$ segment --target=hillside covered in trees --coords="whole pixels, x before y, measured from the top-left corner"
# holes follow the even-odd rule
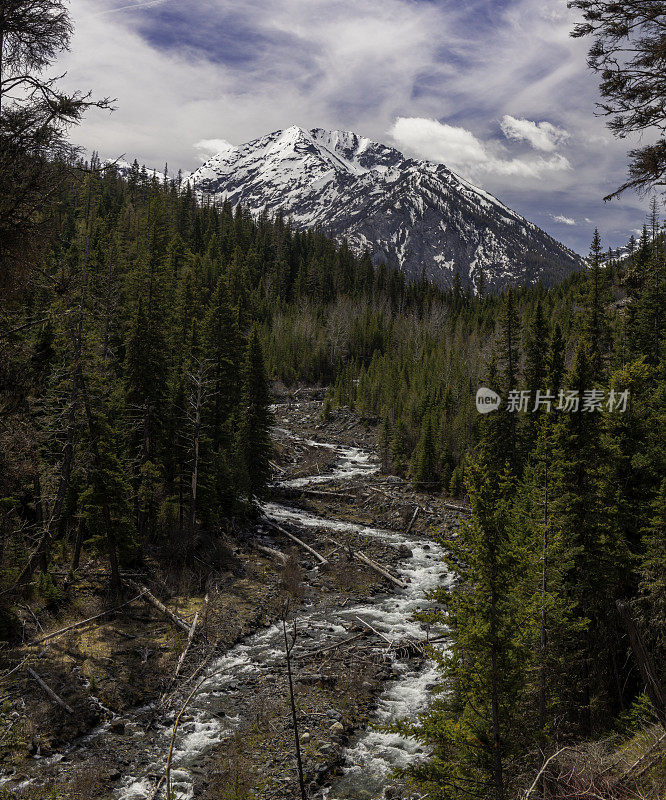
[[[71,23],[61,3],[15,1],[0,9],[0,633],[4,656],[24,646],[29,617],[33,648],[47,639],[37,614],[64,613],[76,602],[82,561],[89,569],[97,620],[147,595],[126,599],[134,578],[156,572],[166,592],[169,576],[194,575],[192,593],[208,593],[208,577],[225,561],[225,591],[244,583],[261,598],[244,606],[249,628],[270,625],[267,571],[250,574],[261,524],[271,525],[263,505],[275,488],[276,455],[272,435],[275,396],[288,408],[305,386],[326,396],[313,426],[337,418],[363,427],[366,448],[377,442],[381,474],[394,476],[413,515],[399,531],[406,541],[418,514],[432,500],[464,517],[449,528],[429,531],[447,555],[448,577],[432,593],[435,609],[417,614],[426,632],[435,624],[445,648],[425,649],[440,670],[433,704],[416,718],[394,723],[393,730],[419,739],[425,754],[403,776],[422,798],[658,799],[666,789],[663,728],[666,724],[666,325],[666,243],[657,199],[642,234],[623,254],[605,253],[595,233],[586,270],[553,287],[516,287],[488,295],[481,278],[473,294],[456,279],[448,292],[357,255],[315,229],[297,231],[284,219],[212,202],[178,178],[89,161],[68,144],[64,132],[92,107],[108,109],[112,102],[63,92],[41,73],[70,41]],[[624,35],[618,5],[576,0],[590,21],[577,34],[607,30],[613,42]],[[643,187],[663,174],[662,143],[634,153],[633,180]],[[263,557],[277,559],[291,602],[302,599],[301,566],[264,542]],[[366,477],[377,472],[354,442],[336,445],[302,437],[293,460],[312,450],[356,455]],[[45,654],[50,646],[3,663],[2,682],[14,677],[5,700],[18,709],[17,677]],[[351,545],[322,537],[340,559],[342,579],[358,575]],[[191,624],[175,618],[187,641],[166,686],[171,688],[191,644],[206,595]],[[474,399],[480,385],[498,394],[502,404],[490,414],[480,415]],[[310,578],[327,559],[273,520],[272,526],[318,560]],[[365,565],[403,591],[410,585],[365,556]],[[403,540],[400,548],[373,544],[394,565],[412,551]],[[356,504],[333,531],[361,529]],[[293,689],[291,699],[302,798],[305,794]],[[601,69],[613,53],[596,44],[592,63]],[[282,519],[305,519],[300,506],[281,506]],[[611,81],[604,90],[612,98],[634,89]],[[314,489],[310,495],[344,500],[342,491]],[[54,692],[33,672],[29,674],[53,702]],[[369,686],[368,703],[381,691],[373,673]],[[255,797],[236,781],[235,800]],[[281,490],[292,499],[301,475]],[[246,629],[241,624],[225,642],[230,647]],[[281,630],[289,658],[286,606]],[[150,647],[137,651],[145,674]],[[75,713],[57,694],[54,702],[69,716]],[[191,677],[215,654],[218,638]],[[9,742],[14,724],[2,708]],[[320,452],[312,467],[330,468]],[[149,595],[173,623],[175,614]],[[152,638],[155,654],[170,646]],[[649,67],[664,57],[649,50]],[[336,720],[323,734],[345,727]]]
[[[633,600],[632,613],[642,619],[656,665],[663,663],[663,357],[664,244],[656,214],[623,260],[604,256],[595,239],[588,272],[550,290],[538,288],[477,297],[456,287],[445,293],[424,281],[406,285],[401,273],[379,269],[315,232],[293,232],[284,220],[252,219],[242,210],[203,204],[175,182],[135,168],[126,180],[95,163],[72,177],[51,208],[39,261],[6,308],[3,339],[3,578],[7,603],[36,575],[41,592],[59,592],[49,572],[53,564],[77,566],[83,549],[109,559],[112,582],[148,550],[168,560],[191,560],[210,535],[250,514],[270,481],[269,378],[291,393],[301,384],[330,385],[324,416],[339,404],[352,407],[378,429],[383,471],[403,473],[421,490],[471,498],[472,521],[450,545],[453,566],[472,593],[442,592],[453,645],[444,667],[446,695],[415,730],[436,748],[428,787],[455,798],[468,782],[509,797],[549,742],[575,741],[604,731],[641,699],[644,686],[629,650],[615,600]],[[482,418],[474,406],[475,390],[484,383],[506,398],[512,389],[558,395],[561,390],[631,392],[627,411],[527,412],[499,411]]]

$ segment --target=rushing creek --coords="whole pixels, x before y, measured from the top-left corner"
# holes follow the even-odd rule
[[[346,638],[349,628],[360,618],[391,639],[411,638],[422,639],[424,635],[420,624],[412,619],[414,612],[427,606],[427,593],[447,578],[440,548],[436,543],[421,537],[407,537],[398,532],[322,517],[285,505],[271,502],[262,506],[265,516],[277,523],[288,523],[297,529],[318,528],[327,530],[334,539],[337,533],[347,531],[396,546],[407,545],[413,555],[400,563],[396,573],[408,582],[405,589],[394,589],[369,598],[366,602],[337,608],[303,604],[298,611],[298,625],[325,644]],[[210,676],[188,705],[186,720],[179,729],[172,758],[171,779],[175,797],[181,800],[194,798],[194,776],[198,765],[214,746],[234,733],[241,720],[228,710],[234,708],[234,697],[240,697],[249,679],[284,666],[284,646],[281,624],[277,623],[250,636],[210,663],[207,669]],[[401,661],[395,657],[396,679],[389,682],[377,701],[375,725],[357,734],[346,749],[344,773],[323,791],[327,800],[380,800],[393,768],[405,766],[424,755],[417,741],[381,729],[391,721],[413,716],[427,707],[437,672],[432,663]],[[329,473],[282,481],[281,486],[295,488],[337,480],[370,478],[378,469],[373,457],[361,449],[301,439],[282,429],[280,433],[305,445],[330,449],[333,464]],[[131,765],[116,789],[117,800],[144,800],[152,796],[156,775],[163,774],[172,732],[173,719],[169,719],[153,737],[149,757]],[[150,713],[150,709],[138,709],[127,727],[127,735],[136,737],[137,751],[145,752],[144,731],[138,720]],[[86,738],[103,736],[108,728],[107,722]],[[77,747],[85,750],[85,739]]]

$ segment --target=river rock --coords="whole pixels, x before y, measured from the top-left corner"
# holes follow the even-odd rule
[[[329,728],[329,732],[335,735],[339,735],[344,733],[344,727],[339,721],[335,721]]]
[[[113,719],[110,723],[109,728],[110,732],[119,735],[124,735],[126,728],[126,721],[123,719]]]
[[[310,742],[311,738],[310,734],[307,731],[300,736],[300,741],[302,744],[306,744]]]

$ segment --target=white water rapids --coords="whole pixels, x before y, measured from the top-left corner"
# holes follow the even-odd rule
[[[336,533],[349,532],[396,546],[406,545],[413,555],[402,562],[396,571],[407,583],[407,588],[372,597],[365,603],[335,608],[328,604],[304,604],[298,611],[298,626],[327,644],[344,639],[360,617],[391,639],[423,639],[423,628],[413,620],[413,612],[428,606],[427,593],[447,579],[441,548],[432,541],[378,528],[322,517],[278,503],[266,503],[262,509],[268,519],[301,527],[326,529],[334,539]],[[280,622],[250,636],[208,665],[209,679],[191,701],[177,735],[172,761],[172,786],[177,800],[194,798],[195,771],[214,746],[234,733],[241,720],[229,712],[248,689],[248,679],[284,668],[284,646]],[[380,800],[394,768],[406,766],[423,755],[419,742],[380,730],[382,724],[414,715],[427,707],[437,671],[431,661],[425,668],[395,659],[397,674],[377,700],[376,720],[379,727],[372,727],[357,736],[345,752],[345,773],[323,792],[327,800]],[[144,800],[153,796],[155,777],[163,774],[172,732],[172,717],[147,742],[143,726],[137,721],[142,713],[148,717],[150,709],[138,709],[126,727],[126,737],[135,737],[137,758],[129,765],[116,790],[117,800]],[[361,449],[302,439],[281,428],[280,433],[310,447],[328,448],[335,462],[329,473],[281,481],[279,487],[300,488],[333,480],[357,479],[378,472],[373,458]],[[107,721],[78,743],[77,750],[85,749],[85,741],[104,735],[110,726]],[[298,639],[296,655],[302,639]]]
[[[409,580],[407,588],[362,604],[338,609],[333,612],[305,606],[298,613],[299,627],[326,630],[326,641],[334,641],[349,635],[345,625],[359,616],[385,635],[398,639],[404,637],[423,638],[423,630],[412,618],[413,612],[427,605],[426,594],[446,579],[441,550],[435,543],[408,538],[399,533],[322,517],[276,503],[266,503],[262,509],[268,518],[301,526],[327,529],[333,533],[348,531],[396,545],[408,545],[413,556],[401,565],[400,576]],[[173,758],[172,779],[176,797],[186,800],[194,797],[191,770],[214,745],[232,734],[239,719],[216,714],[216,700],[238,690],[236,684],[244,678],[283,665],[284,656],[281,625],[277,624],[251,636],[210,665],[210,674],[224,671],[205,684],[187,709],[190,720],[180,729]],[[372,800],[383,797],[383,789],[393,768],[406,766],[423,753],[417,741],[371,728],[360,735],[346,751],[346,767],[343,776],[324,792],[328,800]],[[396,661],[400,673],[379,698],[376,716],[379,724],[415,715],[427,706],[437,671],[432,663],[423,670]],[[305,445],[329,448],[337,461],[331,473],[283,481],[279,485],[293,488],[373,474],[378,469],[370,456],[358,448],[346,447],[307,440]],[[154,784],[148,775],[162,774],[172,728],[167,726],[162,730],[163,746],[154,763],[142,768],[142,774],[126,777],[117,792],[118,800],[142,800],[150,796]]]

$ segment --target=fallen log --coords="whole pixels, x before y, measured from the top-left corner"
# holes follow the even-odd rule
[[[171,611],[145,587],[130,581],[130,584],[141,592],[140,596],[147,604],[151,605],[163,614],[176,626],[180,628],[189,635],[191,626],[184,620]]]
[[[263,545],[256,544],[255,549],[274,559],[279,561],[282,565],[286,564],[288,559],[286,555],[280,551]]]
[[[637,767],[640,767],[654,752],[666,737],[666,731],[622,774],[618,780],[618,785],[624,781],[629,777],[638,778],[654,764],[652,763],[660,758],[662,754],[657,754],[657,758],[652,757],[639,772],[632,776]]]
[[[288,489],[287,491],[304,495],[319,497],[341,499],[351,501],[355,501],[357,498],[353,495],[335,491],[329,490],[301,489]]]
[[[364,631],[360,633],[343,640],[314,650],[299,654],[293,657],[293,661],[301,660],[340,648],[357,640],[367,635]]]
[[[349,544],[347,548],[351,558],[355,558],[363,563],[370,568],[377,572],[385,578],[396,585],[401,588],[407,588],[407,583],[394,576],[379,564],[368,557],[360,551],[354,551]],[[329,537],[323,537],[329,542],[337,546],[341,546],[335,540]]]
[[[357,616],[355,616],[356,620],[371,631],[377,636],[382,639],[390,645],[394,644],[392,640],[377,630],[369,623]]]
[[[417,505],[415,508],[413,515],[407,527],[404,534],[405,536],[409,534],[417,517],[420,510],[420,507]]]
[[[353,557],[361,562],[400,588],[406,588],[407,584],[402,580],[394,576],[384,568],[375,562],[360,551],[352,551]]]
[[[292,540],[316,558],[322,566],[328,564],[327,559],[314,549],[282,527],[268,518],[264,517],[264,522]]]
[[[452,510],[462,513],[471,514],[471,510],[469,508],[448,503],[442,503],[443,507]]]
[[[385,491],[375,486],[368,486],[368,489],[377,493],[379,493],[385,496],[393,502],[407,503],[406,499],[392,495]]]
[[[393,642],[392,649],[397,652],[399,656],[408,658],[415,657],[424,657],[427,653],[426,647],[427,643],[422,643],[416,640],[409,638],[407,638]]]
[[[192,625],[188,634],[186,645],[178,661],[174,675],[174,680],[176,679],[189,650],[196,630],[198,619],[198,612],[196,612]]]
[[[28,667],[27,671],[36,681],[52,700],[64,709],[68,714],[73,715],[75,714],[74,710],[58,695],[51,689],[48,685],[32,668]]]
[[[140,594],[123,604],[86,619],[70,625],[49,634],[31,643],[32,647],[63,634],[69,631],[77,629],[89,623],[107,615],[115,612],[130,604],[141,597],[143,593]]]

